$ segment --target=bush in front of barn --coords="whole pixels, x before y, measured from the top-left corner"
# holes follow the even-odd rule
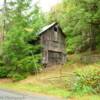
[[[10,72],[7,76],[7,77],[12,79],[12,81],[19,81],[25,79],[27,77],[26,74],[27,73],[23,73],[13,72],[14,71]]]
[[[39,53],[38,55],[32,56],[27,57],[17,62],[17,67],[18,65],[17,69],[19,69],[16,71],[21,72],[27,73],[34,74],[35,74],[35,73],[40,71],[41,67],[41,56]]]
[[[14,81],[19,81],[25,79],[28,75],[33,74],[35,74],[39,72],[41,68],[41,61],[40,63],[41,59],[41,55],[39,54],[40,55],[30,56],[25,58],[19,61],[17,61],[15,70],[12,70],[8,75],[8,77],[12,79]]]
[[[0,78],[4,78],[7,77],[9,70],[6,68],[2,66],[0,66]]]
[[[71,86],[73,86],[71,88],[74,93],[83,94],[90,94],[91,93],[95,94],[100,93],[100,68],[88,67],[85,68],[83,69],[84,68],[76,70],[74,74],[74,80],[75,81],[71,82]]]
[[[33,74],[34,74],[38,73],[41,69],[41,54],[37,54],[33,56],[28,56],[16,62],[17,63],[13,66],[6,66],[6,64],[2,61],[0,61],[0,78],[7,78],[7,77],[12,79],[14,81],[19,81],[25,79],[28,75]]]
[[[0,78],[2,78],[7,77],[9,70],[8,71],[7,67],[4,66],[4,63],[1,59],[0,61]]]

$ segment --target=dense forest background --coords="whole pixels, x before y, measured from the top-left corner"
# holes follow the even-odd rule
[[[95,51],[99,51],[100,49],[100,1],[98,0],[62,0],[62,2],[53,7],[50,12],[46,13],[42,12],[37,2],[33,7],[31,4],[32,0],[20,0],[10,1],[4,0],[4,5],[0,10],[0,25],[1,41],[0,60],[1,58],[0,67],[0,73],[1,73],[0,77],[11,77],[15,79],[15,78],[19,80],[24,78],[29,74],[35,73],[39,71],[41,68],[40,59],[41,61],[41,53],[39,53],[39,49],[42,47],[39,45],[34,45],[29,44],[29,40],[38,38],[36,33],[39,32],[42,27],[53,22],[56,22],[62,27],[63,31],[66,35],[66,52],[69,54],[85,52],[90,51],[88,52]]]
[[[71,53],[78,52],[84,52],[88,50],[92,51],[96,50],[100,50],[100,29],[99,31],[100,27],[100,1],[98,0],[63,0],[63,2],[62,3],[55,6],[52,10],[49,15],[49,20],[51,23],[51,20],[54,21],[56,20],[61,26],[64,32],[67,36],[66,40],[67,46],[67,52]]]

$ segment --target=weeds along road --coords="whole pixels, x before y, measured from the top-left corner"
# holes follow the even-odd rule
[[[49,96],[39,95],[37,95],[33,94],[35,95],[23,94],[19,93],[6,90],[0,89],[0,100],[61,100],[61,99]]]

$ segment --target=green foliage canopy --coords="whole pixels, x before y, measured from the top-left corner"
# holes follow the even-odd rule
[[[54,8],[50,13],[49,16],[49,20],[54,21],[54,20],[58,21],[58,24],[59,22],[64,32],[65,34],[66,32],[67,37],[66,41],[68,50],[66,51],[70,52],[74,52],[79,50],[80,51],[86,51],[88,49],[95,50],[97,45],[97,41],[98,42],[96,38],[99,37],[100,39],[100,35],[98,34],[100,31],[99,32],[100,22],[100,1],[98,0],[63,0],[62,4],[59,4],[56,6]],[[79,37],[81,38],[78,38]]]
[[[32,73],[33,70],[33,74],[34,73],[39,70],[41,65],[40,62],[41,57],[41,53],[37,53],[36,54],[37,50],[41,49],[40,47],[42,46],[38,45],[35,45],[29,44],[29,41],[32,39],[36,39],[37,37],[37,35],[36,34],[43,25],[44,23],[44,19],[42,14],[37,4],[33,7],[31,7],[31,0],[17,0],[9,2],[6,4],[9,5],[5,8],[8,9],[6,13],[9,11],[9,16],[7,20],[6,18],[6,27],[5,32],[6,30],[5,39],[3,45],[3,60],[5,64],[5,66],[9,67],[10,70],[7,76],[9,77],[13,77],[14,74],[14,71],[16,75],[14,77],[20,77],[22,79],[20,76],[20,74],[23,75],[23,73]],[[4,16],[7,17],[7,15]],[[13,74],[11,74],[12,72]],[[16,78],[18,79],[20,78]]]

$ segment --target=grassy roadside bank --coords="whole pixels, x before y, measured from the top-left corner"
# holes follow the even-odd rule
[[[52,86],[48,85],[50,86],[46,85],[36,84],[26,83],[28,84],[15,83],[0,83],[0,89],[5,89],[14,91],[22,93],[24,93],[35,94],[33,93],[39,94],[48,95],[60,97],[65,99],[69,98],[71,98],[67,100],[70,100],[100,100],[100,95],[87,95],[81,96],[75,95],[71,96],[71,93],[68,91],[64,89],[58,88],[55,87],[51,85]]]
[[[33,93],[49,95],[54,96],[61,97],[66,99],[67,98],[71,98],[68,100],[100,100],[100,95],[80,95],[82,96],[72,94],[72,93],[65,88],[66,84],[65,85],[65,80],[61,80],[60,77],[62,74],[62,76],[66,75],[67,76],[73,72],[75,70],[80,68],[89,67],[84,65],[78,64],[74,64],[70,63],[72,64],[68,64],[62,67],[63,66],[57,66],[50,68],[47,69],[37,75],[31,76],[30,76],[26,79],[19,82],[12,82],[11,80],[7,79],[1,79],[0,82],[0,89],[4,89],[13,90],[18,92]],[[95,65],[90,65],[91,67],[94,66],[99,67],[99,65],[97,64],[93,64]],[[55,78],[55,77],[59,77],[59,78]]]
[[[0,83],[0,89],[5,89],[12,90],[20,92],[24,92],[29,93],[27,92],[32,93],[37,93],[41,94],[50,95],[61,97],[64,97],[65,98],[69,96],[70,94],[70,92],[69,92],[64,89],[58,88],[51,85],[36,84],[26,83],[28,84],[14,83],[4,83],[6,84],[2,83],[4,84]]]

